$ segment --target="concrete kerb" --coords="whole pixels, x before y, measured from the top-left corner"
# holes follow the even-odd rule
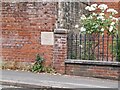
[[[4,80],[0,80],[1,85],[13,86],[25,88],[47,88],[45,89],[49,88],[53,88],[47,85],[43,85],[45,86],[38,84],[40,85],[38,85],[31,83],[20,82],[12,81]]]

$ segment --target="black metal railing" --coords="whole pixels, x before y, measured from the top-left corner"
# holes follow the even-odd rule
[[[120,38],[117,34],[116,36],[111,35],[107,35],[107,34],[100,36],[102,35],[96,34],[90,35],[84,34],[80,34],[70,33],[72,34],[68,34],[68,59],[73,59],[88,60],[93,60],[108,61],[120,61]]]

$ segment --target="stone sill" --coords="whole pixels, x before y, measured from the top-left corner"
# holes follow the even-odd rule
[[[59,29],[54,29],[54,34],[67,34],[68,33],[67,29],[57,28]]]
[[[111,66],[120,67],[120,62],[116,62],[106,61],[100,61],[86,60],[80,60],[70,59],[66,59],[65,62],[65,64],[72,64],[85,65],[90,65],[103,66]]]

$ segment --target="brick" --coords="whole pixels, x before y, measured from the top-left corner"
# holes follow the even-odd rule
[[[119,70],[118,72],[119,68],[119,67],[105,66],[99,66],[95,65],[97,66],[93,65],[84,65],[78,64],[80,65],[74,64],[66,64],[65,67],[66,69],[65,70],[66,74],[73,75],[81,76],[96,77],[102,78],[113,79],[118,80],[119,78]]]
[[[43,5],[42,2],[38,2],[34,3],[36,4],[35,6],[33,2],[24,3],[26,2],[12,3],[8,3],[2,2],[2,29],[3,39],[4,41],[2,43],[3,47],[2,49],[3,57],[5,61],[9,61],[24,62],[28,62],[35,61],[35,57],[38,53],[44,57],[47,65],[45,66],[47,66],[52,63],[53,55],[53,46],[43,46],[43,48],[40,44],[40,39],[39,41],[41,31],[46,31],[51,32],[54,26],[53,26],[56,21],[55,20],[55,4],[50,3],[50,6],[48,2],[47,8],[47,12],[51,13],[48,16],[44,14],[45,10],[41,10],[41,9],[45,9],[47,7]],[[48,26],[47,26],[43,23],[43,24],[40,22],[45,22]],[[41,25],[41,28],[37,27]],[[41,17],[42,15],[42,19],[41,21]],[[40,12],[36,11],[39,10]],[[44,55],[42,54],[45,53]],[[52,25],[51,23],[52,21]]]

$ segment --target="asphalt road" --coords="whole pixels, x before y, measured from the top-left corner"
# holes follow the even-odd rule
[[[115,90],[118,90],[118,86],[119,86],[118,83],[119,85],[118,81],[103,79],[92,78],[84,77],[77,76],[61,75],[46,74],[40,73],[42,74],[30,73],[32,72],[19,71],[3,70],[1,70],[2,74],[2,79],[0,81],[1,82],[8,84],[18,85],[18,86],[35,87],[39,87],[43,86],[45,87],[62,88],[94,88],[90,90],[93,90],[95,88],[108,88],[108,90],[110,90],[109,88],[113,89],[116,88]]]

